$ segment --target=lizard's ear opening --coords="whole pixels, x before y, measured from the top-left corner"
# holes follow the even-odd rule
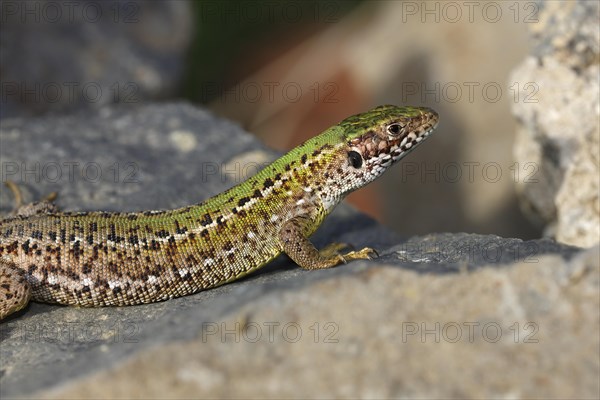
[[[348,159],[349,163],[353,168],[358,169],[362,166],[363,162],[362,156],[358,152],[354,151],[349,151],[348,154]]]

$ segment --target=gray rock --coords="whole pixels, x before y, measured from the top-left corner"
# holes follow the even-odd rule
[[[598,249],[580,255],[578,249],[547,240],[531,241],[470,234],[436,234],[404,240],[349,207],[341,206],[330,216],[314,238],[319,247],[334,240],[376,248],[382,257],[322,271],[302,271],[285,256],[239,282],[171,301],[135,307],[83,309],[34,303],[0,325],[0,396],[69,398],[152,397],[484,397],[592,397],[598,393]],[[235,125],[185,104],[166,104],[123,109],[111,108],[65,117],[3,120],[0,131],[2,178],[21,182],[28,200],[59,190],[59,206],[71,210],[133,210],[177,207],[204,199],[238,182],[249,168],[276,156]],[[55,178],[48,165],[68,163],[76,173]],[[115,162],[123,166],[128,162],[135,166],[133,176],[113,175]],[[9,211],[12,200],[4,187],[0,196],[3,211]],[[98,178],[91,173],[93,162],[104,173]],[[224,166],[232,173],[223,176],[213,171]]]
[[[516,160],[523,165],[530,163],[536,171],[535,179],[518,180],[518,187],[525,209],[531,218],[546,226],[546,233],[562,242],[579,246],[592,246],[600,241],[600,154],[600,98],[600,44],[598,34],[598,21],[599,3],[587,1],[567,2],[539,2],[539,23],[530,25],[536,46],[531,56],[513,71],[511,81],[523,83],[520,87],[528,89],[520,94],[521,98],[529,97],[531,101],[514,103],[513,111],[520,121],[514,151]],[[533,83],[537,89],[531,98],[533,86],[524,84]]]
[[[146,398],[151,397],[190,398],[482,398],[598,398],[599,351],[598,316],[599,253],[598,246],[567,263],[562,256],[540,256],[537,263],[520,263],[500,269],[488,266],[471,273],[422,275],[403,268],[410,262],[380,263],[357,262],[341,268],[296,276],[285,283],[278,278],[262,287],[254,287],[256,295],[248,305],[245,291],[240,285],[228,295],[237,298],[238,305],[216,319],[200,320],[198,309],[191,315],[178,310],[179,318],[171,315],[171,333],[195,318],[194,338],[159,343],[136,354],[113,368],[96,373],[46,394],[52,398]],[[222,299],[214,299],[205,306],[210,307]],[[490,239],[477,236],[472,242]]]
[[[96,109],[108,104],[118,102],[128,104],[163,98],[173,94],[183,75],[184,57],[192,36],[192,20],[191,5],[187,2],[175,1],[141,1],[109,2],[84,0],[73,2],[8,1],[2,3],[2,22],[0,30],[0,42],[2,81],[1,117],[34,115],[46,112],[70,112],[81,109]]]

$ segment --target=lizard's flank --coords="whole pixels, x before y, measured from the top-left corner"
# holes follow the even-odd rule
[[[334,243],[319,252],[308,239],[332,210],[347,194],[368,184],[425,140],[438,124],[438,114],[429,108],[381,106],[368,112],[350,117],[292,150],[244,182],[202,203],[174,210],[131,213],[90,212],[86,213],[61,213],[48,201],[20,207],[10,216],[0,221],[0,320],[24,307],[29,300],[80,306],[120,306],[155,302],[186,295],[233,281],[263,266],[284,252],[301,267],[307,269],[329,268],[354,259],[367,259],[375,253],[371,248],[340,254],[343,245]]]

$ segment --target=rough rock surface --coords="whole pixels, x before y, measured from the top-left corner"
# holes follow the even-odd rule
[[[597,248],[586,252],[548,240],[528,241],[470,234],[435,234],[403,240],[362,215],[342,205],[330,217],[314,238],[319,247],[333,240],[378,248],[381,258],[321,271],[302,271],[285,257],[239,282],[167,302],[133,307],[86,309],[34,304],[0,324],[0,396],[69,398],[148,397],[550,397],[598,398],[599,349],[599,257]],[[0,132],[2,179],[21,181],[28,200],[57,189],[61,208],[76,210],[132,210],[174,207],[198,201],[229,187],[240,179],[236,171],[251,171],[249,159],[267,161],[275,156],[235,125],[186,104],[165,104],[123,109],[107,109],[72,116],[3,120]],[[8,211],[12,200],[4,187],[0,195],[2,211]],[[216,174],[214,168],[227,167],[228,175]],[[60,179],[55,176],[56,164],[63,167]],[[123,168],[115,179],[115,162]],[[100,179],[92,170],[104,171]],[[65,163],[73,168],[72,178]]]
[[[111,369],[48,393],[51,398],[111,397],[168,398],[208,397],[215,398],[597,398],[599,365],[598,358],[598,247],[567,264],[561,256],[540,256],[537,263],[521,263],[505,268],[490,266],[471,273],[425,275],[409,271],[390,254],[384,261],[370,264],[364,262],[315,277],[312,283],[300,283],[277,289],[275,282],[264,288],[263,295],[217,319],[199,322],[189,339],[154,347]],[[469,244],[490,238],[465,235],[460,239]],[[229,294],[240,295],[244,289],[238,287]]]
[[[600,38],[598,28],[599,3],[595,1],[574,1],[570,2],[538,2],[540,23],[530,25],[536,45],[532,55],[523,62],[513,73],[511,81],[524,83],[519,86],[526,89],[520,96],[529,96],[530,101],[514,103],[513,111],[521,123],[515,143],[515,158],[523,167],[529,162],[528,170],[537,172],[534,177],[518,180],[518,186],[525,208],[532,218],[546,225],[546,233],[561,242],[586,247],[600,242],[600,97]]]

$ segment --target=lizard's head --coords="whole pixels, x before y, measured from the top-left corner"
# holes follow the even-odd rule
[[[350,117],[344,120],[339,124],[345,134],[348,148],[348,166],[356,171],[356,175],[373,175],[373,179],[381,174],[390,166],[405,156],[415,147],[426,139],[438,124],[438,114],[430,108],[405,107],[389,106],[378,107],[368,112]]]
[[[369,183],[385,172],[392,165],[405,156],[428,137],[438,124],[438,115],[433,109],[417,107],[400,107],[387,105],[378,107],[368,112],[352,116],[339,123],[338,128],[343,136],[344,142],[342,148],[338,148],[338,162],[330,166],[330,178],[333,174],[333,181],[337,182],[334,197],[340,197]],[[335,202],[333,197],[328,200]]]

